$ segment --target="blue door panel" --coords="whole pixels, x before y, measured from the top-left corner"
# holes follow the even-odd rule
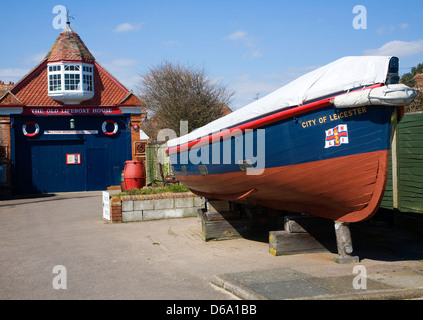
[[[108,179],[107,174],[107,169],[105,166],[105,162],[106,154],[105,149],[87,149],[87,190],[105,190],[107,187],[107,183]]]
[[[14,117],[13,122],[13,127],[11,131],[14,143],[12,150],[13,169],[14,181],[14,194],[101,190],[105,190],[108,186],[120,184],[120,175],[126,161],[131,159],[131,134],[126,124],[129,120],[129,116],[112,116],[114,117],[92,116],[80,117],[76,116],[48,117]],[[107,118],[118,122],[119,130],[115,135],[105,135],[102,131],[102,124]],[[26,137],[22,130],[22,126],[29,121],[35,121],[39,127],[39,134],[34,137]],[[80,130],[91,130],[93,134],[45,134],[47,130],[51,131]],[[80,164],[66,164],[66,154],[80,154]],[[75,128],[70,129],[70,119],[74,119]]]

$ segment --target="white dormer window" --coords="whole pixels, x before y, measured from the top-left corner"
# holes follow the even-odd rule
[[[61,66],[59,65],[55,65],[53,66],[49,66],[48,70],[49,78],[49,92],[52,91],[50,92],[61,90]]]
[[[93,67],[91,66],[83,66],[83,90],[89,91],[93,91]]]
[[[61,101],[67,104],[78,104],[83,101],[91,99],[94,95],[93,73],[94,69],[93,65],[82,63],[69,63],[62,62],[58,63],[48,63],[48,95],[53,99]]]

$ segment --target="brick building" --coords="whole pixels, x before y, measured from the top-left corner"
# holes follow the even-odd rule
[[[415,82],[415,88],[420,89],[420,90],[423,89],[423,74],[419,73],[417,73],[414,78]]]
[[[77,33],[72,30],[68,21],[66,29],[62,31],[43,60],[17,83],[6,85],[0,82],[0,195],[76,191],[103,190],[111,186],[120,186],[121,173],[127,160],[145,161],[145,141],[142,137],[142,123],[146,116],[145,109],[137,96],[123,85],[96,61]]]

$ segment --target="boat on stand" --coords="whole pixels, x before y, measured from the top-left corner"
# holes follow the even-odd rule
[[[168,141],[167,148],[175,177],[195,194],[211,199],[218,199],[310,215],[347,223],[358,222],[371,218],[379,208],[387,182],[389,153],[393,133],[404,112],[404,106],[412,102],[416,95],[413,89],[399,83],[399,58],[388,56],[348,56],[306,74],[268,95],[234,112],[178,138]]]

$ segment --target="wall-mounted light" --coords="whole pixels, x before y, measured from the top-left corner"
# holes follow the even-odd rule
[[[139,126],[136,124],[134,124],[133,127],[134,130],[137,131],[139,130]]]
[[[75,129],[75,121],[72,117],[72,119],[70,119],[70,129]]]

